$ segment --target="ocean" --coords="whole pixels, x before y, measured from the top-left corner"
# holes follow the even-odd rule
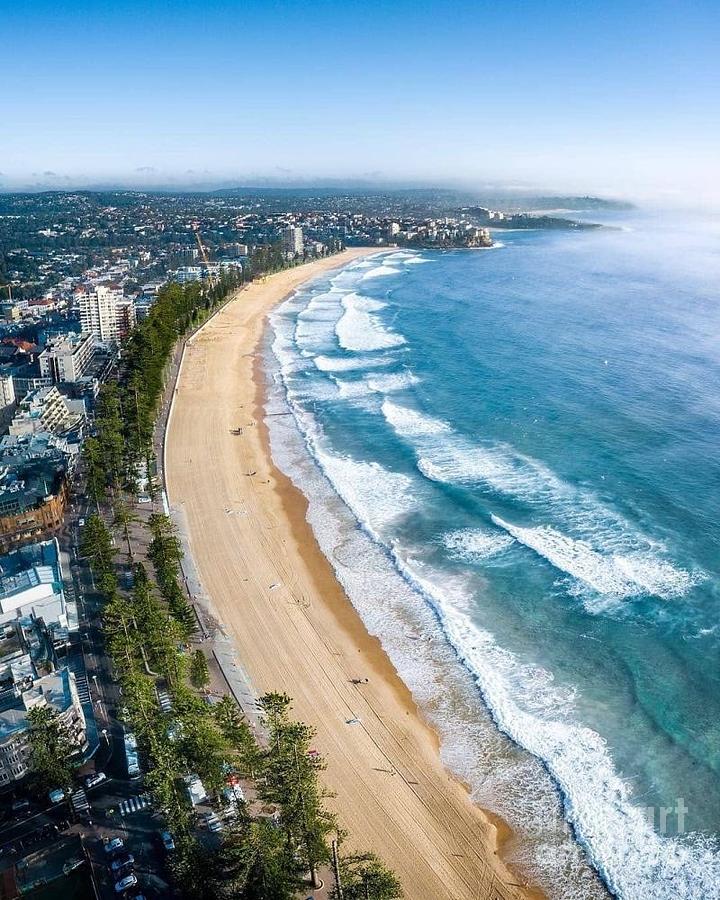
[[[274,461],[309,498],[308,518],[318,540],[371,633],[375,633],[441,739],[443,761],[470,785],[475,802],[505,818],[516,834],[506,850],[510,862],[554,898],[600,898],[611,894],[630,900],[709,900],[720,897],[720,527],[720,227],[706,220],[630,212],[605,217],[609,227],[592,231],[502,231],[489,250],[392,250],[353,263],[305,285],[271,315],[265,357],[271,383],[266,412],[292,412],[268,417]]]

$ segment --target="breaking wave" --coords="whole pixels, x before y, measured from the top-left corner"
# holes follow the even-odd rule
[[[404,338],[385,325],[375,313],[383,308],[385,304],[353,292],[346,295],[342,301],[344,312],[335,326],[335,333],[341,347],[347,351],[362,352],[388,349],[405,344]]]

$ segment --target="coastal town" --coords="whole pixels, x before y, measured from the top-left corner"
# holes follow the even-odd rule
[[[258,827],[282,815],[282,801],[254,782],[244,756],[249,740],[259,753],[273,725],[267,708],[274,700],[255,696],[235,662],[209,605],[199,600],[204,591],[171,515],[161,462],[167,416],[186,339],[238,290],[272,273],[333,258],[350,247],[368,252],[394,248],[477,249],[493,247],[492,226],[514,221],[518,215],[477,207],[453,216],[417,197],[383,198],[152,195],[130,192],[0,196],[0,589],[2,692],[0,699],[0,781],[4,814],[0,827],[2,897],[44,897],[45,886],[77,896],[201,896],[188,873],[202,852],[221,860],[224,832],[241,816],[257,816]],[[158,783],[156,736],[143,730],[130,695],[140,678],[165,726],[164,742],[204,723],[214,768],[195,751],[181,755],[164,788]],[[111,631],[110,607],[130,603],[135,630],[140,603],[150,604],[149,621],[162,622],[177,646],[149,649],[161,639],[148,633],[135,647],[142,670],[124,672]],[[321,884],[314,868],[325,867],[325,878],[357,878],[350,864],[320,854],[299,866],[310,871],[308,889]],[[392,896],[393,875],[368,855],[362,871],[391,886],[377,897]],[[169,314],[173,323],[166,350],[158,349],[161,324]],[[147,341],[155,344],[153,361],[144,363]],[[66,757],[64,765],[48,757],[45,747]],[[139,445],[121,450],[145,429]],[[150,390],[148,367],[159,367]],[[165,790],[175,791],[174,801],[163,800]],[[318,768],[310,755],[309,779]]]
[[[415,205],[398,204],[397,218],[372,211],[355,211],[364,204],[310,197],[299,203],[292,198],[277,211],[278,199],[259,196],[218,197],[209,195],[148,195],[132,192],[115,192],[104,194],[80,193],[74,194],[0,195],[0,281],[7,302],[21,304],[11,316],[49,313],[73,308],[73,290],[85,283],[112,283],[118,285],[142,315],[161,283],[171,277],[184,282],[247,266],[253,253],[277,251],[297,261],[317,258],[346,246],[487,247],[493,243],[487,227],[476,224],[477,215],[433,216],[415,211]]]

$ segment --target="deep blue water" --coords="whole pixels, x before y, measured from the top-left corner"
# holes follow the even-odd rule
[[[720,898],[720,867],[714,843],[720,831],[720,532],[720,227],[704,220],[681,222],[637,216],[617,217],[624,229],[576,233],[498,232],[499,247],[488,251],[396,252],[358,262],[299,291],[273,318],[281,380],[309,451],[360,527],[384,553],[388,582],[400,572],[416,603],[431,609],[458,661],[472,677],[496,724],[549,771],[583,850],[612,890],[625,898]],[[548,857],[549,884],[563,878],[562,863]],[[569,889],[557,896],[590,896]]]

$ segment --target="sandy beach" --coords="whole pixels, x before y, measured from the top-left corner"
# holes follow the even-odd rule
[[[498,831],[488,816],[470,802],[468,792],[441,764],[436,736],[424,721],[377,640],[371,637],[340,587],[305,520],[306,500],[272,464],[263,419],[263,373],[257,357],[267,312],[306,279],[374,250],[357,249],[286,271],[245,288],[187,344],[167,434],[165,472],[171,508],[178,510],[187,530],[193,560],[215,612],[235,640],[241,660],[257,692],[285,691],[294,698],[294,715],[317,728],[316,746],[329,761],[324,782],[336,795],[333,803],[353,849],[373,849],[396,871],[410,900],[528,897],[497,855]],[[368,684],[352,684],[357,677],[368,678]]]

